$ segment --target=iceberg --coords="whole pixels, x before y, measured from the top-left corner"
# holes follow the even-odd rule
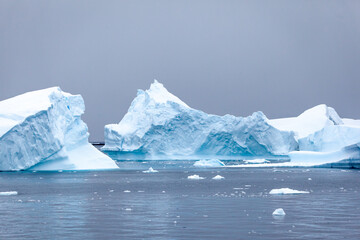
[[[297,117],[276,119],[269,120],[270,124],[278,129],[285,131],[293,131],[297,139],[308,137],[309,135],[321,130],[326,126],[338,125],[343,124],[342,120],[334,109],[325,105],[326,104],[321,104],[305,111]]]
[[[206,178],[203,177],[199,177],[201,176],[195,174],[187,177],[187,178],[191,180],[201,180]]]
[[[279,189],[272,189],[269,193],[269,194],[274,195],[287,195],[302,194],[306,194],[310,193],[307,191],[301,191],[288,188],[283,188]]]
[[[0,192],[0,196],[7,196],[18,195],[18,192],[16,191],[7,191],[5,192]]]
[[[132,155],[139,158],[159,160],[164,159],[200,159],[204,156],[219,159],[237,158],[241,156],[265,156],[284,155],[299,148],[293,132],[280,130],[270,124],[263,112],[256,112],[247,117],[236,117],[231,115],[219,116],[205,113],[190,107],[180,99],[169,92],[162,84],[155,80],[147,91],[139,90],[128,111],[119,124],[110,124],[105,126],[105,146],[101,149],[107,152],[115,159],[127,158]]]
[[[356,168],[360,167],[360,120],[348,119],[346,118],[342,119],[333,108],[329,107],[324,104],[321,104],[310,109],[299,115],[298,117],[269,120],[271,125],[281,130],[294,132],[296,138],[299,146],[299,151],[292,151],[288,154],[290,158],[291,162],[282,164],[288,166],[311,166],[334,167]]]
[[[220,175],[217,175],[212,178],[214,180],[220,180],[224,179],[224,177]]]
[[[151,167],[147,170],[141,171],[144,173],[157,173],[158,171],[159,170],[155,170]]]
[[[254,159],[250,160],[245,160],[243,161],[247,164],[258,164],[269,163],[269,161],[265,159]]]
[[[198,167],[202,167],[206,168],[207,167],[209,168],[222,167],[226,165],[224,163],[217,159],[211,159],[209,160],[200,160],[196,162],[195,162],[193,166]]]
[[[272,214],[272,215],[277,216],[285,216],[286,215],[285,211],[281,208],[279,208],[275,210],[274,211]]]
[[[58,87],[55,87],[46,89],[30,92],[5,100],[0,102],[0,170],[4,171],[23,170],[77,170],[100,169],[113,169],[118,168],[115,162],[110,158],[99,151],[88,142],[89,135],[87,126],[81,119],[81,115],[84,113],[85,107],[83,99],[80,95],[72,95],[63,91]]]
[[[302,151],[329,152],[342,149],[343,148],[360,142],[360,120],[345,119],[341,119],[334,109],[323,104],[321,104],[305,111],[297,117],[293,118],[274,119],[268,121],[271,125],[281,130],[294,132],[299,145],[299,150]]]

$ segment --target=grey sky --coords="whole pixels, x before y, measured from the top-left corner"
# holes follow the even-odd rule
[[[190,106],[211,113],[222,115],[228,113],[240,116],[246,116],[260,109],[270,118],[294,116],[315,105],[325,103],[335,108],[342,117],[360,118],[360,86],[360,1],[287,1],[213,1],[209,0],[201,1],[150,1],[82,1],[66,0],[60,1],[44,0],[30,1],[0,0],[0,101],[24,92],[59,85],[64,91],[83,94],[87,110],[83,118],[88,125],[91,135],[90,140],[103,140],[103,128],[105,124],[119,122],[127,110],[138,88],[146,89],[155,78]]]

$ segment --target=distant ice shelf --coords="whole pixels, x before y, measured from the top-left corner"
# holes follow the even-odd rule
[[[63,91],[58,87],[45,89],[26,93],[0,102],[0,170],[4,171],[25,170],[78,170],[101,169],[116,169],[117,165],[112,159],[99,151],[88,142],[89,133],[86,125],[81,119],[81,115],[84,113],[85,107],[83,99],[80,95],[72,95]]]

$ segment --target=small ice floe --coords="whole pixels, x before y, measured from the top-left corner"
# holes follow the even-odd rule
[[[219,180],[224,179],[224,177],[220,175],[217,175],[212,178],[214,180]]]
[[[157,173],[158,171],[159,170],[155,170],[151,167],[147,170],[141,172],[146,173]]]
[[[275,210],[272,214],[272,215],[277,216],[285,216],[286,215],[285,211],[281,208],[279,208]]]
[[[258,164],[269,163],[269,161],[265,159],[255,159],[251,160],[245,160],[243,161],[247,164]]]
[[[130,193],[131,191],[129,190],[125,190],[122,192],[126,193]]]
[[[128,211],[132,211],[132,209],[130,208],[126,208],[123,210]]]
[[[311,179],[313,178],[308,178],[309,181],[313,180]]]
[[[109,189],[109,192],[113,192],[115,191],[111,189],[110,191]]]
[[[0,196],[7,196],[16,195],[19,193],[16,191],[7,191],[5,192],[0,192]]]
[[[200,176],[195,174],[195,175],[188,176],[187,178],[191,180],[199,180],[204,179],[204,177],[200,177]]]
[[[215,167],[220,167],[225,166],[225,164],[219,160],[217,159],[212,159],[208,160],[200,160],[196,162],[195,162],[193,166],[198,167],[210,167],[208,168]]]
[[[272,189],[269,193],[269,194],[274,195],[282,195],[299,194],[307,194],[310,192],[306,191],[301,191],[288,188],[283,188],[279,189]]]

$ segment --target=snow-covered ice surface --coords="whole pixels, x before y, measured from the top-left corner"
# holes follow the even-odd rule
[[[204,168],[209,167],[209,168],[216,167],[223,167],[225,164],[219,160],[217,159],[212,159],[208,160],[200,160],[195,162],[194,165],[196,167],[206,167]]]
[[[325,127],[331,125],[338,125],[343,124],[342,120],[333,108],[329,107],[324,104],[321,104],[305,111],[297,117],[289,118],[275,119],[269,120],[270,124],[279,129],[286,131],[294,131],[297,138],[300,139],[309,136],[309,135],[321,130]]]
[[[102,171],[90,172],[86,171],[40,172],[21,171],[17,172],[1,172],[0,177],[0,191],[18,191],[19,195],[13,195],[0,197],[0,239],[12,240],[23,239],[136,239],[205,239],[209,240],[222,239],[253,239],[276,240],[303,239],[328,239],[332,240],[345,239],[359,239],[359,231],[360,215],[358,211],[360,199],[360,172],[356,170],[347,170],[324,168],[282,168],[275,171],[271,168],[240,168],[236,169],[220,168],[194,168],[191,163],[188,168],[164,169],[157,165],[139,162],[140,168],[125,168],[127,163],[120,163],[118,171]],[[308,190],[312,194],[277,196],[268,194],[271,189],[285,187],[301,190]],[[287,215],[283,218],[273,217],[272,213],[277,208],[283,208]],[[150,166],[160,171],[155,174],[145,174],[141,172]],[[200,180],[188,180],[187,176],[197,174],[206,179]],[[212,180],[215,175],[225,176],[225,180]]]
[[[0,170],[6,171],[11,170],[76,170],[99,169],[114,169],[118,167],[112,159],[100,152],[90,144],[88,142],[89,133],[86,125],[81,119],[81,115],[84,113],[85,107],[83,99],[80,95],[72,95],[63,91],[57,87],[40,90],[26,93],[0,102]]]
[[[278,189],[272,189],[269,193],[269,194],[274,195],[285,195],[302,194],[306,194],[310,193],[307,191],[301,191],[288,188],[282,188]]]
[[[278,208],[277,210],[276,208],[272,214],[273,215],[281,216],[285,216],[286,215],[285,211],[281,208]]]
[[[256,112],[248,117],[237,117],[230,115],[220,116],[208,114],[191,108],[171,93],[160,83],[155,81],[147,91],[139,90],[128,111],[119,124],[105,125],[105,145],[102,149],[106,151],[112,151],[112,156],[117,152],[117,158],[129,158],[132,154],[136,158],[160,160],[161,159],[202,159],[197,156],[205,156],[218,159],[222,157],[254,156],[263,156],[282,155],[297,149],[297,143],[292,132],[281,131],[270,125],[265,115],[261,112]]]
[[[323,104],[307,110],[295,118],[289,118],[269,120],[270,124],[279,129],[294,132],[299,146],[299,151],[293,151],[289,153],[291,162],[282,165],[286,166],[317,166],[346,167],[350,168],[354,167],[359,168],[360,158],[360,153],[359,149],[360,141],[360,120],[346,119],[348,118],[341,119],[334,109]]]

